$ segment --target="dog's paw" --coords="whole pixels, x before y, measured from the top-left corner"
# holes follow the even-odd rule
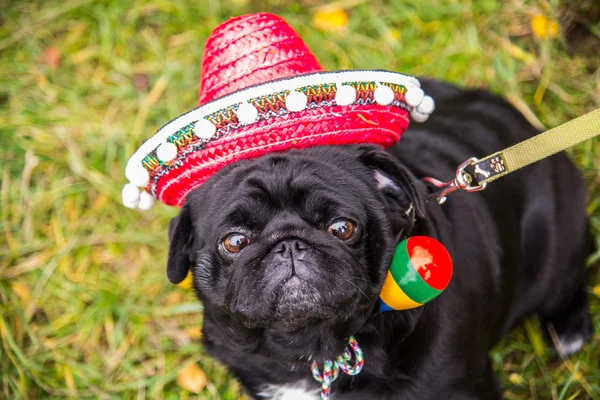
[[[582,349],[586,341],[583,335],[584,334],[576,333],[574,334],[565,334],[558,337],[557,349],[560,354],[566,357],[576,353]]]
[[[576,353],[582,349],[585,344],[591,340],[593,333],[593,323],[589,311],[587,299],[587,294],[584,290],[580,290],[575,296],[567,308],[561,312],[546,319],[544,326],[549,337],[554,344],[561,356],[566,357]]]

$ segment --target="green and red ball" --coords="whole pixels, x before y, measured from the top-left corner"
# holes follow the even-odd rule
[[[452,260],[448,251],[439,241],[427,236],[413,236],[401,242],[396,249],[385,281],[380,296],[381,303],[380,307],[381,311],[405,310],[418,307],[436,298],[448,285],[451,279],[453,270]]]

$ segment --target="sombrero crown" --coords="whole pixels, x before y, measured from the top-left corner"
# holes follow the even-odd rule
[[[417,121],[424,121],[434,109],[434,101],[424,94],[416,78],[388,71],[341,71],[325,72],[297,33],[282,19],[272,14],[260,13],[233,18],[215,29],[206,43],[203,60],[199,107],[169,122],[139,148],[127,164],[125,174],[129,182],[123,189],[123,202],[127,207],[148,209],[155,198],[169,205],[180,206],[188,194],[224,166],[243,159],[255,158],[268,153],[312,146],[370,143],[388,147],[396,143],[408,126],[409,114]]]

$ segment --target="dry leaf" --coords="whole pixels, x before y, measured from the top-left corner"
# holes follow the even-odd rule
[[[331,8],[318,11],[313,17],[313,23],[316,28],[323,31],[337,33],[343,32],[347,28],[348,24],[348,15],[343,9],[339,8]]]
[[[202,336],[202,331],[200,326],[196,326],[198,327],[189,327],[184,329],[185,334],[191,339],[200,339]]]
[[[537,15],[532,18],[530,23],[533,33],[538,37],[543,39],[548,38],[552,38],[556,36],[559,32],[559,24],[555,21],[548,18],[542,15]]]
[[[77,389],[76,388],[73,375],[70,368],[66,365],[65,364],[63,371],[66,385],[72,393],[73,392]]]
[[[45,50],[44,55],[45,59],[47,63],[51,68],[55,70],[59,67],[60,63],[60,54],[59,50],[55,47],[50,47]]]
[[[166,300],[165,301],[166,305],[170,306],[181,303],[183,300],[183,295],[181,291],[172,291],[166,296]]]
[[[28,286],[22,283],[21,283],[16,282],[11,285],[13,290],[15,294],[25,302],[29,300],[30,294],[30,290]]]
[[[206,376],[203,370],[194,362],[189,364],[180,371],[176,381],[179,386],[186,390],[194,393],[198,393],[205,387],[206,383]]]
[[[185,289],[189,289],[193,287],[193,276],[191,271],[189,271],[187,276],[183,281],[176,285],[179,287]]]
[[[150,83],[150,78],[148,74],[146,73],[134,73],[133,76],[134,83],[136,87],[137,90],[141,92],[145,92],[149,89]]]

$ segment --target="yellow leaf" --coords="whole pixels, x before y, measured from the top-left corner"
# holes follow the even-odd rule
[[[188,273],[187,277],[181,282],[178,284],[176,285],[179,287],[185,289],[189,289],[193,287],[193,276],[191,270]]]
[[[520,385],[523,384],[524,380],[524,379],[521,374],[515,373],[511,373],[508,378],[510,382],[516,385]]]
[[[194,362],[189,364],[180,371],[176,381],[179,386],[186,390],[194,393],[198,393],[205,387],[206,383],[206,376],[203,370]]]
[[[552,38],[556,36],[559,32],[559,24],[555,21],[550,19],[545,16],[541,15],[537,15],[532,18],[530,22],[533,33],[538,37],[543,39],[548,38]]]
[[[71,392],[74,392],[76,388],[74,380],[73,375],[70,368],[66,365],[64,365],[64,369],[63,370],[66,387],[67,386]]]
[[[174,291],[169,293],[166,297],[165,303],[170,306],[173,305],[181,303],[183,300],[183,295],[181,291]]]
[[[25,301],[28,301],[30,296],[30,290],[28,286],[22,283],[18,283],[16,282],[11,285],[14,292],[18,297]]]
[[[401,37],[401,33],[397,29],[393,29],[393,28],[388,30],[387,35],[388,40],[393,42],[397,42],[399,41]]]
[[[595,285],[592,290],[594,295],[595,295],[595,296],[600,298],[600,283],[599,285]]]
[[[339,8],[330,8],[326,9],[323,9],[314,14],[313,19],[313,23],[317,29],[328,32],[338,33],[342,32],[347,28],[348,24],[348,15],[343,9]]]
[[[189,327],[184,329],[184,331],[187,335],[189,337],[192,339],[199,339],[202,337],[202,333],[200,325],[196,327]]]

